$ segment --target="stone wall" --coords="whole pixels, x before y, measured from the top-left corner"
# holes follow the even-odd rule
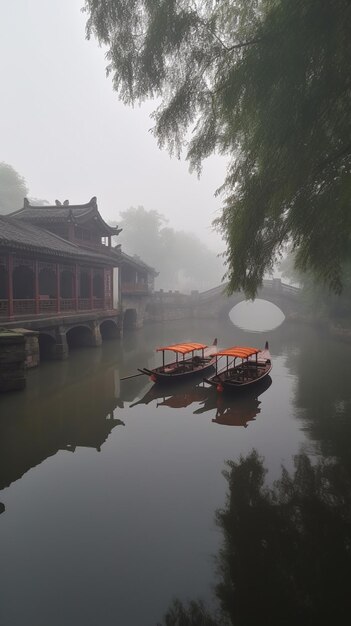
[[[29,369],[29,368],[33,368],[38,366],[40,362],[39,345],[38,337],[39,333],[37,332],[22,328],[15,328],[14,331],[24,336],[25,344],[25,367]]]
[[[25,388],[25,339],[23,335],[12,331],[4,330],[0,332],[0,392],[19,390]]]
[[[174,320],[192,318],[194,309],[194,295],[182,294],[177,291],[173,291],[165,292],[161,290],[154,293],[147,306],[145,312],[145,322],[151,322],[170,321]]]

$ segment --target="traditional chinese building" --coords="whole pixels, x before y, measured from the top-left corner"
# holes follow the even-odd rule
[[[141,325],[140,312],[140,302],[136,299],[123,305],[123,296],[131,294],[142,299],[145,307],[145,297],[151,292],[153,280],[156,272],[141,261],[122,253],[119,246],[112,246],[112,237],[119,235],[120,229],[108,225],[98,211],[96,196],[87,203],[80,205],[70,205],[68,201],[61,203],[57,201],[53,206],[32,206],[26,198],[23,208],[7,216],[0,216],[0,325],[10,328],[14,326],[38,330],[42,335],[47,334],[56,341],[59,334],[61,343],[65,344],[67,334],[77,325],[88,328],[93,334],[85,339],[85,345],[98,345],[101,341],[100,332],[103,321],[115,324],[120,332],[123,326],[123,314],[130,321],[130,306],[136,307],[133,315],[135,326]],[[57,353],[65,356],[67,350],[64,345]]]
[[[11,318],[26,315],[84,311],[89,310],[112,310],[118,308],[118,282],[114,275],[114,268],[118,268],[119,262],[118,254],[111,249],[111,237],[120,233],[119,229],[111,227],[103,220],[97,209],[95,197],[88,204],[76,206],[32,206],[25,199],[24,208],[6,217],[0,217],[0,316]],[[114,285],[116,290],[114,297]]]

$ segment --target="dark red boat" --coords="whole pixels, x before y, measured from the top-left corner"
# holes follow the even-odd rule
[[[149,375],[151,380],[156,383],[167,383],[187,380],[193,377],[201,377],[212,369],[216,361],[217,345],[217,340],[216,338],[211,346],[199,343],[180,343],[162,347],[156,349],[157,352],[162,352],[162,365],[151,370],[146,368],[138,369],[141,373]],[[176,358],[167,364],[165,355],[170,351]]]
[[[217,352],[215,359],[215,374],[209,378],[204,378],[205,382],[216,387],[218,392],[229,391],[233,393],[247,389],[260,384],[264,378],[268,376],[272,369],[271,357],[267,341],[264,350],[243,346],[234,346]]]

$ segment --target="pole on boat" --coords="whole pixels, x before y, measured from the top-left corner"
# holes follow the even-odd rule
[[[141,373],[128,376],[120,378],[120,382],[121,381],[129,379],[136,377],[142,376],[143,375],[147,375],[147,373],[145,372],[141,372]]]

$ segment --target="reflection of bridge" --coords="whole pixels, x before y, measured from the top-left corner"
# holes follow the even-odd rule
[[[284,283],[279,279],[263,280],[262,287],[258,290],[256,298],[266,300],[278,306],[287,318],[302,313],[304,306],[301,297],[301,289]],[[231,309],[239,303],[246,299],[242,292],[237,292],[228,297],[225,292],[226,285],[220,285],[220,286],[198,294],[198,300],[195,315],[199,317],[211,317],[216,318],[228,315]]]

